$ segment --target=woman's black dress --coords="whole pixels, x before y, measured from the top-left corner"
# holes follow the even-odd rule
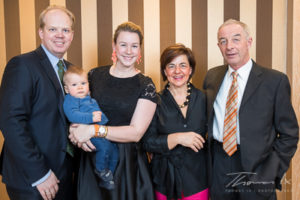
[[[78,180],[78,200],[154,200],[154,194],[148,168],[146,163],[145,154],[142,152],[139,143],[131,143],[118,143],[119,153],[119,161],[114,174],[116,188],[110,191],[99,187],[98,185],[97,178],[94,173],[93,158],[93,154],[83,152],[81,156]],[[118,126],[129,125],[137,103],[139,98],[147,99],[156,103],[157,98],[154,85],[151,78],[145,76],[140,73],[132,77],[126,78],[117,78],[109,74],[110,65],[93,69],[89,74],[89,79],[91,94],[92,97],[97,100],[98,104],[109,120],[107,126]]]

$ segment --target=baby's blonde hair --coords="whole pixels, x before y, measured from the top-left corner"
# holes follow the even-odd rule
[[[64,73],[63,82],[65,84],[67,80],[69,75],[74,74],[80,75],[84,75],[88,76],[87,75],[86,71],[82,68],[78,66],[69,66],[66,72]]]

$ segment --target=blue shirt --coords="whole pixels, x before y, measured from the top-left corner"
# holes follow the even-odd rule
[[[78,98],[74,97],[69,94],[68,93],[65,97],[63,106],[65,114],[70,122],[75,123],[91,124],[94,123],[93,120],[93,114],[91,114],[95,111],[101,111],[102,113],[100,122],[96,122],[101,125],[107,124],[108,120],[106,116],[100,109],[95,99],[92,99],[88,94],[86,97],[82,98]]]

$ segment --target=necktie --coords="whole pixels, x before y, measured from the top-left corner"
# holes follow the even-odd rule
[[[237,149],[236,135],[237,129],[237,114],[238,94],[237,74],[236,72],[232,72],[233,79],[230,88],[227,98],[226,105],[224,123],[223,144],[223,148],[228,155],[230,156],[234,154]]]
[[[57,63],[58,68],[58,72],[59,78],[61,82],[62,83],[63,83],[64,69],[64,65],[62,60],[58,60],[60,61]]]
[[[60,61],[57,64],[58,68],[58,72],[59,78],[61,82],[62,86],[63,84],[64,69],[64,65],[62,60],[58,60]],[[74,148],[70,143],[68,139],[67,141],[67,150],[66,148],[67,153],[69,153],[73,158],[74,156]]]

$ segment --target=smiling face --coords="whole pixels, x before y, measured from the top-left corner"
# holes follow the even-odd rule
[[[88,80],[86,75],[84,74],[78,75],[80,74],[69,73],[71,74],[68,74],[65,80],[65,87],[64,85],[65,92],[69,94],[74,97],[78,98],[82,98],[86,97],[89,93],[89,85]]]
[[[68,49],[73,39],[72,21],[68,15],[64,12],[58,9],[54,9],[49,11],[45,14],[44,21],[45,24],[44,27],[39,29],[39,35],[41,39],[42,43],[47,49],[49,51],[55,56],[59,58],[62,58],[65,53]]]
[[[165,75],[166,75],[167,79],[172,86],[179,87],[186,86],[187,83],[192,72],[192,68],[190,66],[188,59],[186,55],[180,55],[176,57],[169,63],[168,63],[164,71]]]
[[[113,49],[116,53],[117,59],[117,65],[119,65],[127,67],[132,67],[140,54],[140,39],[138,34],[133,32],[122,31],[118,36],[116,43],[113,44]]]
[[[218,34],[218,45],[221,52],[223,56],[226,61],[232,68],[236,70],[238,69],[245,64],[246,64],[249,59],[250,59],[249,50],[251,46],[252,42],[252,38],[246,34],[246,33],[240,25],[236,24],[229,24],[220,28]]]

